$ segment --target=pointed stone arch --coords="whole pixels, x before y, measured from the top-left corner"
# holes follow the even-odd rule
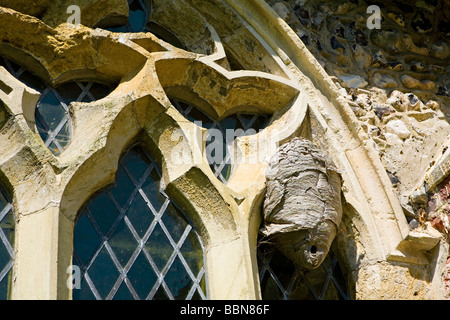
[[[335,85],[297,37],[262,0],[240,1],[231,0],[197,1],[174,1],[170,4],[187,4],[201,17],[202,32],[207,38],[199,53],[185,51],[169,45],[152,34],[121,35],[82,26],[74,31],[60,23],[55,29],[38,19],[9,9],[0,8],[0,25],[15,25],[24,32],[1,33],[0,41],[30,54],[40,62],[54,85],[84,75],[103,77],[121,83],[111,95],[90,105],[73,104],[74,141],[58,159],[47,152],[30,128],[25,108],[38,96],[6,76],[4,83],[13,90],[8,94],[0,84],[0,97],[14,120],[0,129],[0,153],[0,170],[8,177],[15,192],[18,208],[29,231],[38,224],[50,232],[44,234],[28,233],[22,240],[24,265],[43,260],[35,274],[25,267],[16,285],[21,291],[18,297],[69,298],[66,267],[70,265],[73,221],[82,204],[95,192],[112,182],[120,156],[128,146],[138,141],[146,145],[161,167],[163,182],[167,192],[192,217],[205,240],[211,298],[236,299],[260,298],[255,248],[261,217],[261,203],[264,195],[266,163],[277,146],[297,136],[302,136],[318,144],[330,157],[343,174],[344,184],[345,214],[357,232],[349,232],[349,237],[357,238],[367,263],[394,261],[415,264],[429,263],[424,253],[438,242],[434,236],[411,233],[400,205],[392,189],[388,176],[346,102],[339,96]],[[235,144],[251,159],[259,142],[265,142],[256,163],[243,163],[237,166],[234,177],[224,186],[211,173],[196,139],[197,128],[171,106],[167,91],[192,99],[185,90],[209,102],[217,117],[225,116],[243,107],[244,102],[254,101],[259,109],[273,112],[272,124],[261,133],[236,139]],[[178,163],[172,156],[177,147],[186,151],[187,162]],[[357,273],[360,266],[349,248],[346,253],[352,264],[349,269]],[[37,35],[35,41],[45,45],[35,46],[25,36],[26,32]],[[26,242],[34,235],[39,236],[34,248]],[[243,61],[235,61],[248,50]],[[229,67],[228,55],[236,68]],[[27,291],[26,286],[31,284],[35,289]],[[263,92],[259,102],[257,92]],[[208,82],[212,76],[216,83]]]

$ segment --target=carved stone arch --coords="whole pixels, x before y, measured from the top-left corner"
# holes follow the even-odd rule
[[[172,114],[162,105],[150,96],[135,100],[124,107],[114,118],[105,136],[102,144],[97,146],[87,159],[81,160],[79,166],[65,170],[75,172],[66,183],[65,189],[61,197],[60,211],[67,219],[66,231],[60,230],[60,243],[70,243],[72,236],[70,226],[73,222],[77,213],[83,204],[97,191],[114,181],[115,172],[120,156],[130,145],[141,143],[150,153],[156,162],[162,167],[162,182],[166,187],[166,192],[181,208],[195,224],[206,247],[206,265],[218,263],[214,255],[218,255],[223,243],[235,242],[238,233],[236,219],[229,207],[235,202],[230,198],[225,196],[216,189],[222,187],[216,183],[211,183],[211,177],[205,174],[207,163],[195,164],[193,158],[184,165],[177,163],[172,154],[173,147],[177,144],[186,144],[185,150],[191,150],[190,139],[184,139],[171,142],[171,134],[177,129],[184,137],[192,134],[195,124],[186,124],[183,129],[173,117],[182,117],[177,114]],[[214,279],[221,279],[220,274],[208,274],[210,291],[218,295],[222,284],[218,285]],[[60,253],[60,261],[67,261],[70,257],[67,246],[61,246]],[[221,272],[233,272],[229,267]],[[217,265],[210,269],[217,270]]]
[[[47,84],[51,84],[52,80],[46,68],[42,64],[39,60],[39,57],[36,57],[32,52],[28,52],[24,50],[18,48],[12,44],[0,44],[0,56],[6,58],[23,67],[27,70],[34,74],[38,76],[40,80]]]
[[[1,48],[11,56],[14,48],[32,55],[43,67],[53,85],[86,76],[107,79],[121,84],[105,99],[91,104],[73,103],[72,108],[76,139],[59,158],[52,157],[30,128],[31,118],[25,110],[38,96],[6,75],[0,84],[0,97],[11,117],[0,130],[0,159],[0,167],[14,188],[22,221],[28,228],[21,242],[22,273],[16,284],[23,294],[19,297],[68,298],[65,267],[70,263],[71,230],[74,216],[89,195],[112,181],[120,156],[127,147],[138,139],[150,148],[161,165],[167,192],[199,221],[199,228],[207,240],[208,264],[212,279],[210,295],[214,298],[259,298],[255,256],[256,240],[261,218],[260,211],[265,185],[265,170],[274,147],[298,136],[306,137],[320,146],[343,173],[346,224],[352,229],[338,234],[338,242],[347,236],[351,239],[343,253],[349,260],[349,268],[356,276],[366,265],[395,262],[418,264],[428,263],[425,253],[436,244],[435,237],[415,233],[410,231],[385,171],[348,105],[338,92],[336,86],[294,33],[263,0],[238,1],[234,0],[155,0],[159,23],[169,28],[172,23],[169,8],[190,8],[173,16],[178,18],[195,11],[193,33],[183,37],[194,53],[175,48],[150,33],[122,34],[91,28],[100,18],[125,8],[126,0],[90,1],[90,3],[109,3],[110,10],[93,13],[86,25],[72,29],[65,24],[65,16],[50,15],[62,9],[47,1],[39,1],[39,12],[49,7],[49,15],[42,19],[0,7],[0,28],[8,31],[0,34]],[[273,112],[272,123],[260,134],[237,138],[235,143],[249,159],[254,153],[252,147],[261,139],[268,144],[255,164],[240,164],[228,184],[224,185],[212,175],[202,153],[195,148],[197,128],[171,106],[170,95],[188,100],[218,118],[240,111],[249,103],[255,104],[251,110]],[[174,146],[186,147],[188,162],[179,164],[171,157]],[[17,1],[20,11],[31,13],[23,1]],[[38,224],[49,233],[38,233],[32,228]],[[37,271],[31,272],[25,266],[38,264]],[[195,33],[202,35],[196,43]],[[34,292],[26,287],[38,288]]]
[[[83,26],[73,29],[71,33],[58,33],[58,29],[53,29],[39,20],[5,8],[0,14],[5,25],[16,25],[19,32],[3,33],[0,39],[2,43],[8,43],[8,46],[32,55],[47,71],[49,76],[46,80],[50,81],[53,86],[73,79],[83,77],[102,79],[106,81],[120,82],[123,77],[138,70],[145,62],[145,58],[142,54],[119,41],[119,36],[109,37],[110,32],[91,29]],[[110,62],[119,57],[128,60],[130,63],[118,65]],[[87,49],[83,39],[86,34],[91,40],[91,48]],[[43,45],[35,46],[26,39],[30,36],[34,36],[34,41]],[[68,47],[63,46],[66,41],[71,41],[75,45]],[[64,59],[59,58],[64,55]]]

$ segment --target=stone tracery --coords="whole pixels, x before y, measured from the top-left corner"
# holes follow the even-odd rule
[[[115,10],[92,12],[78,29],[70,29],[52,13],[51,6],[42,20],[5,8],[0,9],[1,24],[19,25],[24,34],[10,32],[0,35],[0,52],[10,58],[14,52],[23,52],[28,66],[35,70],[44,70],[48,81],[55,85],[84,76],[120,82],[117,88],[104,99],[87,105],[76,103],[71,104],[74,132],[73,141],[57,160],[43,148],[25,115],[39,95],[11,79],[3,72],[2,82],[13,89],[10,95],[0,91],[0,96],[13,120],[12,124],[0,132],[0,138],[9,143],[1,146],[0,170],[7,176],[14,188],[17,210],[23,218],[22,226],[25,230],[33,218],[52,221],[57,227],[59,246],[48,248],[54,256],[58,256],[61,265],[50,267],[64,278],[64,264],[70,262],[71,225],[79,208],[92,194],[112,181],[120,154],[135,140],[142,140],[152,151],[162,166],[162,182],[168,193],[176,199],[196,223],[206,247],[206,262],[210,278],[209,284],[212,297],[234,297],[245,298],[258,296],[257,274],[254,270],[256,231],[260,223],[259,207],[264,189],[264,172],[267,158],[256,164],[239,165],[226,187],[214,177],[200,151],[200,164],[192,160],[199,155],[191,138],[196,128],[178,113],[169,100],[169,95],[199,104],[223,118],[249,105],[274,115],[272,124],[266,129],[268,136],[278,136],[267,148],[268,157],[274,145],[300,135],[313,141],[329,153],[343,173],[346,206],[358,211],[357,228],[366,230],[363,241],[370,260],[394,258],[414,261],[418,255],[415,249],[405,255],[401,244],[409,232],[403,213],[390,188],[388,178],[372,153],[374,149],[364,143],[364,137],[346,105],[341,101],[329,81],[304,54],[291,38],[270,39],[263,36],[265,12],[251,20],[234,1],[154,1],[154,18],[164,28],[174,24],[164,12],[170,11],[182,22],[174,32],[184,43],[187,51],[175,47],[150,34],[118,34],[90,27]],[[191,162],[175,166],[170,151],[180,142],[191,151]],[[19,240],[18,251],[26,261],[35,259],[25,247],[24,238]],[[236,143],[242,150],[260,135],[239,138]],[[241,257],[222,267],[223,257],[237,250]],[[60,288],[48,296],[68,298],[67,290]],[[36,46],[29,42],[29,35],[35,35],[45,46]],[[11,95],[24,102],[20,108],[12,106]],[[244,293],[232,286],[241,282],[249,286]],[[181,132],[181,141],[170,141],[174,131]],[[179,30],[189,21],[195,22],[184,33]],[[122,10],[124,1],[117,1],[116,11]],[[21,167],[27,168],[21,177],[15,176]],[[237,274],[233,283],[223,280]],[[253,1],[248,6],[261,6],[261,2]],[[17,287],[24,286],[25,280],[18,280]],[[429,245],[420,249],[427,250],[433,247],[431,239]],[[48,266],[42,266],[44,272],[50,273]],[[193,18],[183,20],[188,12]],[[383,225],[372,222],[376,217]],[[253,151],[244,151],[247,157]],[[49,240],[40,236],[44,243]],[[366,181],[368,174],[372,181]]]

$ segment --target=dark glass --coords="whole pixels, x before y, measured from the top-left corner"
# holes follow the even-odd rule
[[[144,253],[142,252],[137,258],[135,262],[129,272],[127,276],[136,292],[141,300],[146,299],[152,288],[157,280],[157,277]]]
[[[83,214],[76,224],[74,229],[74,233],[77,237],[74,237],[74,250],[77,256],[80,261],[76,261],[76,263],[86,266],[89,264],[94,254],[97,250],[101,244],[101,240],[98,235],[88,217],[86,214]]]
[[[92,201],[89,206],[89,210],[92,216],[99,227],[100,231],[102,232],[102,236],[106,236],[109,232],[114,223],[118,217],[118,212],[114,204],[108,194],[109,193],[102,193]]]
[[[141,4],[139,0],[133,0],[129,5],[129,26],[130,32],[140,32],[145,30],[147,19],[147,10]]]
[[[15,76],[18,74],[21,69],[21,67],[12,61],[8,59],[2,57],[2,59],[0,59],[0,65],[2,65],[4,67],[11,73]]]
[[[123,162],[129,173],[136,183],[140,182],[146,171],[151,164],[148,158],[144,154],[140,153],[140,149],[134,149],[129,151],[123,160]]]
[[[212,119],[202,111],[184,102],[175,99],[171,99],[172,103],[179,112],[188,120],[192,122],[196,122],[203,127],[209,130],[206,140],[206,156],[211,169],[216,177],[225,184],[231,177],[233,162],[233,158],[229,156],[231,145],[238,136],[255,134],[262,130],[268,125],[270,118],[268,115],[257,115],[240,113],[232,115],[220,121],[216,121]],[[225,162],[227,163],[221,168],[221,164]],[[220,131],[213,131],[210,129],[216,129]],[[218,149],[221,145],[222,151]]]
[[[36,119],[36,125],[39,133],[43,141],[47,141],[49,134],[48,128],[46,127],[45,123],[41,118],[38,112],[36,112],[36,116],[35,121]]]
[[[200,271],[203,266],[203,261],[202,257],[203,255],[203,251],[200,243],[195,233],[190,232],[187,239],[183,245],[180,250],[187,264],[194,275],[198,275]]]
[[[312,291],[309,288],[307,284],[303,278],[299,276],[300,277],[297,277],[293,285],[292,291],[290,293],[288,298],[291,300],[316,300],[316,298]]]
[[[57,87],[57,91],[60,96],[66,104],[68,106],[71,102],[75,101],[79,101],[80,97],[82,93],[82,90],[79,85],[75,82],[71,82],[59,86]]]
[[[11,268],[6,274],[3,279],[4,280],[0,280],[0,300],[5,300],[9,299],[11,282],[12,270]]]
[[[129,16],[128,20],[126,24],[121,26],[115,26],[107,28],[106,29],[112,32],[123,33],[130,32],[151,32],[157,37],[171,44],[176,47],[180,48],[185,49],[185,47],[178,37],[169,30],[149,20],[151,14],[149,11],[149,0],[128,0],[129,12]]]
[[[10,245],[12,248],[14,247],[15,237],[14,238],[15,232],[15,219],[14,214],[12,210],[9,210],[9,211],[5,216],[0,222],[0,228],[1,226],[3,232],[8,240]]]
[[[80,284],[80,289],[76,290],[73,290],[72,296],[73,295],[72,299],[75,300],[96,300],[96,298],[93,293],[91,289],[89,287],[88,283],[87,283],[85,278],[83,277]]]
[[[120,208],[124,208],[131,195],[135,188],[134,185],[125,171],[120,165],[116,175],[116,180],[115,185],[110,191],[110,193]]]
[[[142,188],[143,191],[149,200],[152,206],[155,210],[157,212],[159,212],[166,200],[166,197],[163,196],[160,191],[160,179],[156,170],[152,170],[149,177],[148,178],[143,185]]]
[[[159,224],[156,225],[145,246],[146,249],[152,258],[160,272],[161,272],[167,263],[174,250],[169,240]]]
[[[124,221],[123,219],[115,229],[110,238],[109,243],[117,258],[122,267],[125,267],[128,262],[136,249],[138,244]]]
[[[162,286],[160,286],[154,296],[153,300],[170,300],[165,290]]]
[[[133,300],[133,297],[124,280],[115,294],[113,298],[113,300]]]
[[[330,281],[323,297],[323,300],[342,300],[342,298],[333,282],[331,281]]]
[[[119,274],[110,255],[105,247],[103,247],[92,264],[88,271],[88,273],[97,291],[102,299],[106,299],[118,278]]]
[[[106,28],[108,30],[112,32],[146,32],[146,24],[148,19],[148,15],[147,8],[145,0],[128,0],[129,12],[129,19],[126,25]]]
[[[105,97],[112,91],[109,87],[98,83],[86,81],[83,82],[75,81],[60,85],[55,88],[49,86],[37,76],[13,62],[0,56],[0,65],[4,66],[11,74],[28,86],[40,92],[42,95],[38,103],[35,113],[36,126],[42,139],[54,155],[59,156],[68,145],[71,138],[71,127],[70,118],[67,109],[72,101],[91,102]]]
[[[127,211],[127,216],[137,233],[140,238],[143,238],[149,227],[154,218],[154,216],[151,210],[140,194],[138,193],[132,202],[130,206]]]
[[[0,270],[4,270],[3,269],[10,260],[11,258],[9,253],[6,248],[4,243],[1,240],[0,242]]]
[[[201,285],[193,288],[194,281],[203,269],[203,250],[199,237],[176,206],[168,199],[160,189],[160,176],[155,165],[141,148],[137,147],[129,151],[120,161],[114,187],[96,196],[83,212],[75,226],[74,235],[74,260],[92,281],[94,287],[90,288],[87,282],[82,282],[82,290],[74,289],[73,299],[82,299],[91,297],[86,290],[98,292],[102,299],[109,298],[122,300],[129,299],[162,299],[172,297],[161,285],[156,291],[160,277],[166,281],[174,298],[184,299],[192,289],[204,291],[206,287],[204,276]],[[177,254],[182,254],[187,265],[183,264]],[[186,268],[190,269],[194,274],[192,280]],[[115,285],[119,286],[117,292],[111,291]],[[156,290],[153,297],[149,295],[152,290]],[[94,254],[102,247],[97,256]],[[103,279],[101,269],[105,273]],[[155,207],[158,213],[152,211]],[[121,209],[117,210],[117,204]],[[180,246],[180,252],[176,252]]]
[[[5,208],[8,203],[8,201],[7,201],[5,196],[2,193],[1,187],[0,189],[0,212]]]
[[[165,281],[169,288],[175,300],[185,300],[192,286],[192,280],[189,276],[185,268],[179,258],[177,257],[173,263],[170,269],[165,278]]]
[[[60,123],[66,116],[66,112],[52,90],[51,90],[42,97],[38,105],[36,112],[38,112],[41,119],[45,122],[45,126],[47,130],[52,132],[56,130]]]
[[[290,283],[295,272],[295,267],[292,262],[286,259],[279,251],[275,251],[270,262],[270,266],[276,276],[278,280],[285,289],[287,289]]]
[[[111,88],[108,86],[98,83],[94,83],[96,82],[92,83],[90,88],[89,91],[92,96],[93,96],[94,100],[99,100],[104,98],[110,94],[111,92]]]
[[[324,261],[321,266],[313,270],[303,270],[297,267],[287,258],[278,251],[272,244],[268,243],[260,242],[258,246],[258,261],[261,279],[260,280],[262,298],[267,300],[276,299],[301,300],[348,300],[349,296],[346,284],[346,278],[332,250]],[[337,286],[342,289],[340,293]]]
[[[191,300],[202,300],[202,298],[198,291],[196,290],[193,295]]]
[[[47,87],[45,83],[40,79],[36,76],[27,70],[24,70],[20,75],[18,79],[24,83],[28,86],[42,93],[45,89]]]
[[[15,216],[8,197],[7,197],[0,185],[0,233],[4,234],[0,238],[0,300],[5,300],[9,299],[11,290],[12,266],[14,259],[15,226]]]
[[[346,279],[339,263],[337,263],[333,270],[333,276],[335,283],[336,287],[339,287],[339,293],[341,298],[344,299],[348,299],[348,288]]]
[[[175,243],[178,243],[185,230],[188,225],[188,223],[179,211],[174,205],[170,203],[167,208],[164,215],[162,216],[162,220],[167,229],[170,230],[171,236]]]
[[[261,281],[261,288],[262,298],[265,300],[283,300],[284,296],[282,292],[277,284],[269,272],[266,272],[263,277]]]

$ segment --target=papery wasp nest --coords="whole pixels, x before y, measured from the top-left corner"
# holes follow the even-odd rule
[[[337,232],[342,216],[341,190],[342,182],[340,174],[330,159],[315,145],[311,141],[301,138],[295,138],[278,148],[277,152],[271,159],[266,174],[267,187],[263,206],[264,222],[259,232],[269,241],[273,242],[277,249],[297,265],[309,269],[318,268],[326,257]]]

